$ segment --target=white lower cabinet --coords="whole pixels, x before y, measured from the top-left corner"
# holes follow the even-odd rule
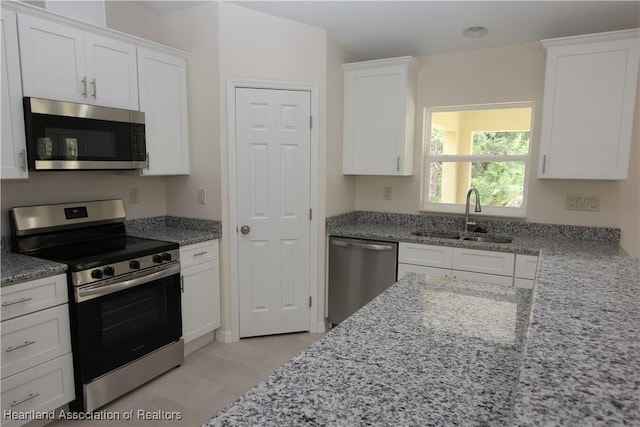
[[[42,413],[53,410],[75,399],[73,379],[73,366],[71,350],[66,284],[66,276],[63,274],[7,286],[1,288],[2,302],[1,345],[2,349],[0,354],[2,383],[1,387],[2,401],[2,426],[16,426],[25,424],[32,420],[24,415],[31,411]]]
[[[454,278],[508,286],[532,288],[537,266],[537,256],[523,255],[517,255],[510,253],[473,249],[409,243],[400,242],[399,246],[398,259],[398,279],[409,272],[419,274]]]
[[[182,312],[183,336],[185,344],[214,330],[220,326],[220,310],[219,257],[218,240],[213,240],[180,247],[182,286]]]
[[[514,287],[518,288],[531,289],[533,288],[535,279],[537,275],[538,261],[538,256],[517,254],[516,257],[514,279]]]

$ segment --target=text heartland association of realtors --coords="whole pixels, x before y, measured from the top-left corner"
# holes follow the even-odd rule
[[[160,410],[150,411],[140,409],[136,410],[132,410],[122,412],[104,411],[86,412],[73,412],[61,410],[57,412],[55,411],[19,411],[3,410],[3,420],[18,420],[22,421],[41,420],[48,420],[53,421],[57,419],[72,420],[144,420],[148,421],[155,420],[181,421],[183,417],[181,412]]]

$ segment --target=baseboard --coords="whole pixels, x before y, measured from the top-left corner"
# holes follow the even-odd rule
[[[207,333],[202,336],[195,339],[185,344],[185,348],[184,353],[185,357],[193,352],[206,345],[214,341],[215,335],[214,331],[210,331],[212,332]]]
[[[219,342],[226,343],[236,342],[239,341],[239,337],[234,335],[232,331],[226,331],[221,329],[217,329],[215,332],[215,340]]]

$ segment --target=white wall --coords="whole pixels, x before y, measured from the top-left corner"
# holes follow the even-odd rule
[[[353,61],[339,45],[329,36],[327,46],[327,100],[328,108],[327,115],[326,184],[327,189],[326,196],[326,215],[330,216],[355,211],[355,186],[356,180],[355,176],[342,174],[343,162],[343,121],[344,99],[344,74],[342,64]]]
[[[160,15],[143,6],[139,2],[131,1],[122,1],[106,0],[105,5],[106,19],[107,27],[115,30],[156,42],[161,43],[161,19]]]
[[[539,42],[497,48],[419,57],[422,64],[418,79],[418,99],[414,175],[410,177],[379,177],[363,176],[356,179],[356,209],[391,212],[418,213],[420,200],[423,122],[423,110],[430,107],[516,101],[535,101],[535,106],[531,153],[530,175],[528,184],[529,196],[526,221],[535,222],[578,225],[616,227],[622,229],[621,245],[631,255],[640,257],[640,179],[638,173],[640,163],[638,151],[640,143],[638,113],[634,127],[629,179],[622,181],[541,180],[535,176],[538,162],[541,110],[544,81],[545,55]],[[599,195],[601,202],[601,212],[578,212],[565,210],[565,198],[567,193],[579,193]],[[382,201],[382,186],[392,186],[392,201]]]
[[[220,86],[221,90],[220,103],[220,117],[222,212],[223,233],[221,249],[221,278],[222,332],[228,331],[231,325],[230,266],[230,236],[236,231],[230,229],[230,211],[229,198],[227,132],[227,109],[226,88],[228,80],[238,78],[318,83],[320,91],[320,118],[316,121],[320,129],[320,163],[325,158],[326,136],[326,119],[327,47],[325,30],[258,12],[231,4],[222,2],[219,6],[219,39]],[[320,173],[320,211],[318,215],[320,237],[324,235],[324,207],[325,188],[324,165],[319,164]],[[324,302],[324,289],[320,289],[316,301]],[[324,252],[324,239],[320,238],[318,251]],[[324,283],[324,269],[320,267],[320,285]]]
[[[219,220],[221,216],[221,194],[220,117],[219,50],[218,31],[218,2],[203,2],[196,6],[165,15],[162,19],[162,43],[188,52],[189,135],[190,149],[190,176],[167,177],[167,214],[187,217]],[[197,203],[197,189],[205,189],[207,201],[205,205]]]

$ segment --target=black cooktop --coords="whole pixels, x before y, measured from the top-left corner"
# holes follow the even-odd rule
[[[91,244],[64,246],[39,251],[35,256],[68,265],[70,271],[79,271],[107,264],[130,260],[147,255],[165,252],[180,248],[178,243],[127,236],[118,236],[107,239],[91,242]]]

